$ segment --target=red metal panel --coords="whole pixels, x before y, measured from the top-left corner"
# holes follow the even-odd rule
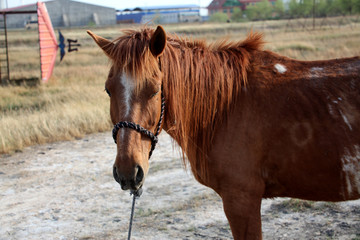
[[[58,45],[51,21],[46,8],[45,4],[41,2],[38,2],[37,5],[38,23],[39,31],[40,51],[41,73],[42,80],[46,82],[50,77],[52,73],[54,66],[56,58],[57,53]]]

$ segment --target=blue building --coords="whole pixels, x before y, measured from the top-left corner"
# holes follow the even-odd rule
[[[121,10],[117,10],[116,18],[118,23],[136,23],[145,24],[149,22],[153,21],[160,24],[174,23],[189,22],[201,22],[200,7],[196,5],[178,5],[176,6],[165,6],[136,8],[132,10],[128,9]]]

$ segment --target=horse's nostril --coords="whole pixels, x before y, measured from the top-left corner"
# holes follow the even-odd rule
[[[116,168],[114,165],[113,170],[113,176],[116,182],[120,183],[120,179],[117,173]]]
[[[141,166],[137,166],[136,182],[136,185],[139,185],[142,181],[144,177],[144,172]]]
[[[120,174],[119,176],[119,174],[116,167],[114,165],[113,170],[113,176],[116,182],[118,182],[123,190],[128,190],[129,188],[133,189],[137,189],[142,186],[141,185],[143,181],[144,177],[144,173],[143,168],[137,165],[134,170],[132,178],[130,174],[129,178],[125,178]]]

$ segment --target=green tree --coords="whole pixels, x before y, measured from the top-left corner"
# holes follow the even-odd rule
[[[341,0],[333,0],[330,4],[328,11],[328,14],[331,15],[341,15],[345,14],[343,13]]]
[[[303,15],[301,16],[306,17],[312,16],[313,8],[313,0],[301,0],[300,2],[301,10]]]
[[[360,0],[315,0],[315,16],[320,17],[332,16],[352,14],[360,14]],[[312,16],[314,0],[290,0],[289,5],[288,12],[291,17],[308,17]]]
[[[358,0],[341,0],[340,3],[340,4],[342,11],[343,14],[348,14],[353,15],[351,14],[359,13],[360,11],[360,1]]]
[[[240,22],[244,20],[243,18],[243,14],[240,8],[239,7],[235,7],[234,9],[233,7],[233,12],[231,16],[231,20],[234,22]]]
[[[356,14],[360,13],[360,0],[334,0],[330,1],[330,0],[328,2],[329,7],[328,8],[328,14],[331,15],[349,15]]]
[[[354,8],[353,9],[355,14],[360,14],[360,0],[354,0]]]
[[[296,1],[298,0],[290,0],[289,5],[289,15],[292,17],[297,18],[295,17],[300,17],[301,15],[301,13],[299,5],[301,5]]]
[[[291,17],[307,17],[312,16],[313,8],[313,0],[302,0],[298,1],[296,0],[291,0],[289,3],[289,13]]]
[[[272,14],[272,7],[269,1],[267,0],[262,0],[262,1],[256,4],[255,7],[256,7],[258,11],[258,15],[261,17],[259,18],[263,20],[267,19],[270,19]]]
[[[360,0],[354,0],[354,9],[356,14],[360,14]]]
[[[225,13],[221,12],[217,12],[213,14],[210,17],[209,21],[214,22],[227,22],[228,20],[228,15]]]
[[[273,6],[273,11],[278,18],[282,18],[284,16],[285,10],[283,0],[277,0],[275,3],[274,8]]]
[[[353,8],[352,4],[352,0],[342,0],[341,3],[341,8],[343,13],[346,14],[352,14],[352,8]]]
[[[248,7],[247,6],[246,12],[247,18],[250,20],[263,20],[271,18],[272,11],[272,7],[268,0],[262,0],[262,1]]]
[[[327,0],[319,0],[316,2],[315,9],[315,16],[320,17],[324,17],[328,16],[329,12],[329,6],[327,2]]]
[[[301,3],[302,6],[301,7],[303,14],[304,17],[311,17],[313,13],[313,11],[314,1],[312,0],[302,0]]]
[[[257,18],[254,6],[248,6],[245,11],[245,12],[247,19],[248,19],[252,21],[257,19]]]

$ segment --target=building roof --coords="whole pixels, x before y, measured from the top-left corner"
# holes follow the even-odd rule
[[[217,9],[222,8],[223,4],[227,1],[225,0],[214,0],[209,4],[208,9]]]
[[[45,3],[57,2],[74,2],[72,3],[87,5],[95,7],[101,8],[116,9],[114,8],[105,6],[94,4],[89,3],[85,2],[83,2],[72,0],[49,0],[51,1],[46,1],[43,3],[47,4]],[[65,4],[67,3],[63,3]]]
[[[34,7],[35,13],[36,11],[36,5],[34,2],[33,4],[29,4],[15,7],[11,8],[2,9],[1,8],[0,13],[17,13],[21,12],[22,13],[26,13],[22,10],[23,8]]]
[[[36,9],[36,3],[32,3],[32,4],[23,5],[12,8],[2,9],[1,8],[0,13],[3,12],[10,13],[18,11],[21,11],[21,9],[26,8],[33,7],[35,11]],[[73,3],[88,5],[96,7],[104,8],[115,9],[115,8],[108,7],[99,5],[91,4],[84,2],[77,1],[71,0],[51,0],[50,1],[46,1],[42,2],[46,4],[48,3],[57,2],[75,2]],[[67,3],[63,3],[65,4]]]

